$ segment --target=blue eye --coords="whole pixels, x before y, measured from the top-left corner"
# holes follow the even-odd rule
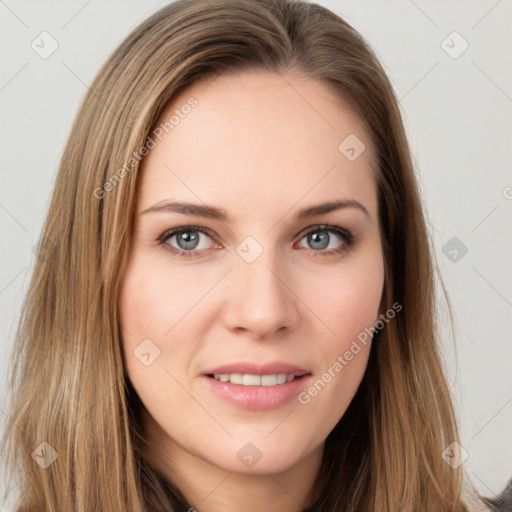
[[[348,250],[355,242],[355,237],[348,231],[337,226],[321,225],[308,230],[302,237],[301,241],[305,239],[310,248],[312,248],[314,252],[314,256],[330,256],[342,253]],[[332,247],[333,238],[341,239],[342,243],[335,243]]]
[[[201,238],[210,238],[207,231],[203,228],[195,226],[190,226],[188,227],[182,227],[165,233],[161,235],[158,240],[161,244],[165,244],[167,245],[166,249],[175,254],[185,257],[198,256],[197,252],[208,248],[208,246],[202,247]],[[171,239],[175,239],[175,245],[170,243]]]
[[[201,257],[211,244],[212,237],[207,229],[197,226],[184,226],[163,233],[157,240],[159,244],[164,245],[166,250],[179,257]],[[306,240],[308,246],[300,245],[300,248],[310,248],[314,256],[334,256],[344,252],[348,251],[355,242],[355,237],[348,231],[340,227],[327,225],[318,225],[301,234],[300,241]],[[210,243],[204,239],[210,239]],[[217,244],[215,248],[221,248]]]

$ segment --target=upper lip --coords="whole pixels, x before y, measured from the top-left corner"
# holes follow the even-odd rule
[[[222,374],[244,374],[259,375],[288,374],[292,374],[296,376],[302,376],[310,373],[311,371],[289,363],[276,361],[277,362],[271,362],[259,364],[252,362],[237,362],[213,368],[203,372],[203,375]]]

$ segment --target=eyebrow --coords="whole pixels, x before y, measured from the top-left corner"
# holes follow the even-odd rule
[[[224,222],[231,222],[230,218],[225,209],[207,205],[177,201],[163,200],[146,209],[140,213],[141,215],[153,212],[163,212],[176,213],[218,220]],[[356,200],[348,199],[342,200],[336,200],[308,207],[298,211],[295,217],[296,220],[303,220],[307,218],[329,213],[338,210],[348,208],[356,208],[363,212],[367,217],[372,219],[366,207]]]

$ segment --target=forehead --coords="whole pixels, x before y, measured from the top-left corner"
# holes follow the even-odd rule
[[[227,201],[234,207],[239,203],[241,215],[256,207],[269,208],[268,202],[276,200],[290,206],[307,197],[307,204],[317,200],[349,198],[366,201],[368,208],[376,207],[373,146],[363,123],[348,105],[325,83],[291,73],[276,74],[264,71],[252,71],[216,77],[192,84],[176,95],[163,111],[154,128],[161,127],[158,137],[152,136],[156,145],[142,161],[142,178],[139,191],[141,207],[169,197],[219,204]]]

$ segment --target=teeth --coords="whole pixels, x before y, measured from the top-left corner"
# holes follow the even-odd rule
[[[293,381],[295,378],[295,374],[287,374],[283,373],[277,374],[258,376],[260,375],[242,374],[238,374],[215,374],[214,378],[219,381],[224,382],[229,382],[235,384],[240,384],[248,386],[271,386],[278,385]]]

